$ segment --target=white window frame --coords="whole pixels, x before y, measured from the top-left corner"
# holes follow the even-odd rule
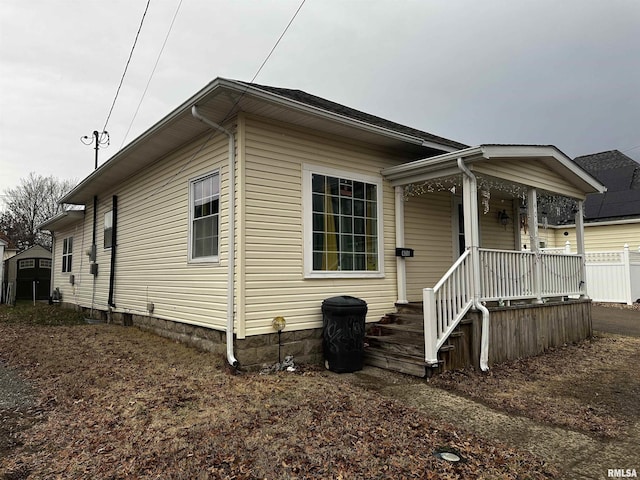
[[[22,259],[18,260],[18,268],[19,270],[26,269],[31,269],[35,268],[35,259]]]
[[[303,164],[302,193],[304,244],[303,248],[304,264],[304,278],[384,278],[384,240],[383,233],[384,229],[383,206],[383,177],[366,175],[327,167]],[[377,238],[378,270],[374,271],[319,271],[313,270],[313,245],[312,174],[317,174],[351,180],[376,185]]]
[[[38,260],[39,268],[44,268],[51,269],[52,267],[52,260],[50,259],[44,259],[42,258]]]
[[[62,273],[71,273],[73,268],[73,236],[63,238],[62,247]],[[68,258],[70,258],[71,268],[67,268]],[[69,252],[68,245],[70,240],[71,242],[71,248]],[[65,246],[67,247],[66,250],[67,250],[65,253]]]
[[[189,212],[189,224],[188,228],[189,232],[188,237],[188,263],[198,264],[207,263],[220,263],[221,213],[221,197],[220,193],[222,188],[220,170],[216,168],[216,170],[194,178],[190,179],[188,184],[189,194],[189,202],[188,206]],[[210,177],[217,177],[218,185],[218,212],[217,216],[218,220],[218,234],[217,255],[202,257],[193,257],[193,243],[194,207],[195,200],[194,195],[194,184]]]

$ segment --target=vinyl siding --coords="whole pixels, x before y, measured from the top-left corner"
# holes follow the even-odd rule
[[[238,322],[244,326],[244,335],[253,335],[273,332],[271,321],[276,316],[285,316],[288,330],[295,330],[320,327],[322,323],[321,304],[324,299],[338,295],[351,295],[365,300],[368,305],[368,319],[374,321],[393,308],[397,295],[395,271],[394,192],[388,183],[383,183],[384,253],[384,278],[305,278],[303,268],[303,166],[308,165],[333,168],[344,171],[379,177],[380,169],[397,163],[390,154],[370,149],[363,145],[336,137],[317,135],[313,132],[290,125],[265,121],[259,117],[245,116],[243,176],[240,182],[245,192],[243,210],[245,218],[241,220],[244,227],[244,255],[240,274],[244,280],[240,297],[245,301],[238,308]]]
[[[116,268],[114,290],[115,311],[130,313],[147,314],[147,302],[153,302],[155,317],[223,329],[226,323],[228,202],[227,136],[216,135],[203,150],[197,153],[205,138],[201,138],[160,160],[150,168],[136,174],[114,189],[98,197],[96,244],[99,272],[95,280],[95,294],[92,299],[94,278],[89,274],[89,259],[83,252],[90,248],[92,236],[93,203],[87,205],[83,229],[80,225],[71,232],[56,232],[56,269],[61,270],[62,237],[74,233],[74,247],[73,272],[76,276],[75,303],[84,307],[107,308],[111,254],[113,249],[104,249],[104,214],[112,208],[112,195],[118,195]],[[220,171],[220,226],[219,263],[188,263],[189,199],[190,180],[215,171]],[[62,279],[64,300],[69,301],[66,293],[73,293],[67,280]]]
[[[452,265],[457,255],[454,251],[455,240],[453,231],[457,232],[457,218],[452,213],[454,206],[452,195],[448,192],[438,192],[410,198],[404,204],[405,216],[405,246],[414,249],[414,257],[406,259],[407,296],[409,301],[422,301],[422,288],[433,287]]]
[[[90,225],[91,217],[87,218],[86,215],[83,219],[65,229],[53,232],[54,242],[52,268],[52,289],[59,288],[63,296],[63,301],[79,305],[84,303],[81,298],[82,293],[87,298],[90,305],[91,297],[91,276],[89,273],[89,262],[88,257],[84,252],[91,246],[91,229]],[[62,272],[62,264],[63,244],[64,238],[73,238],[72,267],[71,272]],[[70,278],[72,274],[76,280],[73,286],[70,282]],[[87,292],[82,291],[81,288],[86,283]],[[83,238],[87,239],[83,249]]]
[[[632,251],[637,251],[640,246],[640,221],[636,223],[605,225],[585,224],[585,249],[587,252],[608,251],[621,251],[626,243]],[[576,242],[575,227],[548,229],[553,235],[556,247],[563,247],[568,239],[570,243],[572,252],[576,251]],[[569,235],[563,235],[566,231]]]
[[[486,214],[483,211],[483,206],[479,200],[479,211],[480,233],[481,239],[480,246],[483,248],[503,250],[515,250],[515,233],[519,228],[517,217],[511,200],[504,200],[497,198],[491,198],[489,204],[489,209]],[[498,221],[498,214],[504,209],[509,217],[508,225],[504,226]]]
[[[537,188],[543,191],[548,191],[557,193],[574,198],[584,199],[584,193],[572,185],[566,180],[539,161],[537,162],[533,161],[525,163],[517,160],[503,160],[494,162],[480,162],[472,165],[472,170],[476,173],[504,179],[508,181]]]

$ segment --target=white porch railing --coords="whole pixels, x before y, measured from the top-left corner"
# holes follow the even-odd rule
[[[440,348],[472,305],[473,299],[471,250],[466,250],[457,261],[434,287],[423,289],[424,328],[425,346],[425,361],[429,364],[438,364],[437,353]]]
[[[535,299],[540,300],[545,297],[562,297],[582,294],[582,256],[571,254],[522,252],[502,250],[479,249],[480,280],[479,295],[481,301],[505,301]],[[438,351],[473,304],[474,289],[473,282],[473,262],[471,250],[467,250],[433,288],[423,289],[424,314],[425,360],[427,364],[438,364],[437,355]]]

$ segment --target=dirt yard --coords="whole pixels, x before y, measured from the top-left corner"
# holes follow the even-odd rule
[[[640,338],[601,333],[596,333],[592,340],[551,350],[542,355],[493,366],[486,375],[470,370],[445,373],[432,379],[432,385],[450,390],[486,404],[493,408],[528,417],[541,422],[607,438],[620,438],[629,435],[629,429],[640,421]]]
[[[15,415],[3,423],[1,435],[9,435],[13,441],[3,445],[0,475],[4,480],[30,478],[101,479],[124,478],[227,478],[231,479],[280,478],[486,478],[555,478],[555,469],[529,454],[458,431],[398,402],[364,391],[318,369],[269,375],[249,374],[235,375],[212,356],[132,328],[107,325],[36,325],[47,313],[47,307],[37,315],[28,314],[29,322],[15,321],[16,313],[3,308],[0,312],[0,362],[20,372],[38,392],[33,403],[12,409]],[[454,464],[435,457],[434,452],[456,451],[464,460]]]
[[[294,373],[260,374],[234,374],[220,359],[132,328],[107,325],[87,325],[55,308],[39,304],[38,308],[0,306],[0,420],[0,479],[72,478],[238,478],[382,478],[521,479],[566,478],[548,460],[472,434],[411,406],[399,395],[394,399],[348,381],[349,375],[339,376],[314,368],[300,368]],[[494,367],[488,375],[466,372],[446,375],[430,383],[483,401],[496,409],[576,430],[607,441],[626,435],[640,416],[637,399],[640,392],[640,339],[606,335],[577,346],[568,346],[539,357]],[[464,461],[450,464],[433,454],[445,451],[457,453]],[[408,379],[416,385],[424,380]]]

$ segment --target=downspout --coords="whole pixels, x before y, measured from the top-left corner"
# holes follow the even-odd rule
[[[472,252],[473,280],[473,307],[482,313],[482,328],[481,339],[480,366],[481,370],[485,372],[489,370],[488,361],[489,339],[489,311],[480,300],[480,270],[479,247],[479,233],[477,229],[477,223],[471,222],[474,226],[471,231],[473,241],[471,246]],[[457,163],[459,168],[468,179],[472,190],[469,197],[475,206],[472,213],[477,214],[477,180],[475,176],[464,163],[463,158],[458,158]]]
[[[113,194],[112,201],[112,220],[111,243],[110,273],[109,277],[109,281],[108,304],[110,308],[115,308],[114,295],[115,271],[116,265],[116,254],[117,244],[116,246],[117,232],[118,205],[117,203],[118,197]]]
[[[235,256],[235,141],[233,133],[232,133],[220,125],[202,116],[198,111],[196,105],[192,105],[192,112],[193,117],[214,129],[219,131],[227,135],[229,140],[229,202],[228,253],[227,319],[226,332],[227,360],[232,367],[238,367],[239,363],[234,354],[233,340],[235,295],[234,294]]]

